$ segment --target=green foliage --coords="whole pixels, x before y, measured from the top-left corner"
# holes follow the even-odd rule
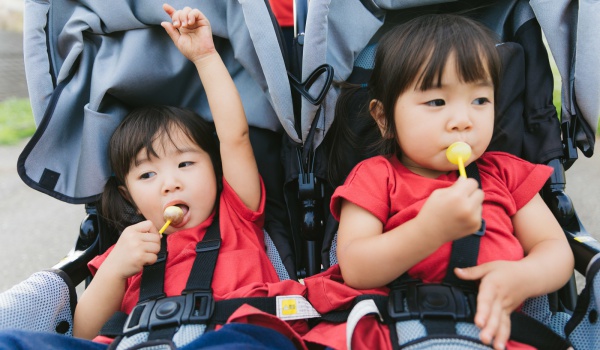
[[[11,99],[0,102],[0,145],[9,145],[18,143],[22,139],[32,136],[36,128],[29,99]]]

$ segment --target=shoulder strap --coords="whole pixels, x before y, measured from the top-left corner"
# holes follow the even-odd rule
[[[454,241],[453,240],[450,258],[444,282],[470,290],[472,289],[476,290],[477,284],[473,281],[465,281],[458,278],[454,272],[454,268],[458,267],[460,268],[476,266],[478,257],[480,241],[485,232],[486,227],[485,220],[482,219],[482,223],[480,229],[476,232],[470,235]],[[467,177],[476,179],[480,189],[482,188],[480,174],[476,162],[471,162],[466,168]]]
[[[157,260],[154,264],[145,266],[143,267],[142,276],[140,284],[140,294],[138,303],[141,303],[150,300],[161,298],[165,296],[164,289],[164,279],[167,255],[168,255],[167,248],[167,235],[163,235],[161,241],[161,245]]]

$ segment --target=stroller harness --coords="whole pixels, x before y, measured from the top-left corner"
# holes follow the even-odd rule
[[[196,246],[196,256],[185,288],[180,296],[167,297],[163,291],[165,270],[167,255],[167,243],[166,234],[161,240],[161,246],[157,261],[153,264],[144,267],[141,281],[139,301],[129,315],[119,311],[102,328],[99,335],[116,337],[115,341],[111,344],[110,349],[120,349],[124,339],[133,337],[143,332],[148,332],[147,340],[140,338],[134,341],[141,341],[149,346],[164,345],[175,346],[173,338],[183,325],[196,325],[192,331],[197,336],[185,337],[190,341],[201,335],[207,330],[212,330],[218,324],[224,324],[235,311],[244,304],[248,304],[268,314],[277,315],[276,308],[276,297],[257,297],[239,298],[215,302],[212,291],[211,285],[221,243],[218,215],[216,215],[203,238]],[[132,344],[128,344],[122,348],[129,348]]]
[[[382,323],[389,326],[392,349],[442,347],[457,344],[467,349],[488,349],[479,339],[477,327],[473,324],[476,309],[478,284],[474,281],[461,280],[454,274],[454,267],[462,268],[476,266],[479,252],[480,241],[486,230],[485,219],[478,231],[466,237],[453,241],[448,267],[442,283],[426,283],[410,277],[406,272],[389,284],[389,296],[369,294],[356,297],[349,309],[323,314],[321,320],[334,323],[347,322],[346,333],[347,348],[351,349],[352,337],[357,324],[365,315],[376,314]],[[511,316],[511,340],[531,345],[541,349],[567,349],[571,344],[542,323],[520,312],[513,312]],[[481,181],[477,165],[474,161],[466,167],[468,177],[476,179],[481,189]]]

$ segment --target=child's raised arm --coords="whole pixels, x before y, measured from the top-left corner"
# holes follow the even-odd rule
[[[231,77],[214,46],[210,24],[207,18],[197,9],[185,8],[177,11],[169,5],[165,4],[163,8],[171,18],[173,23],[163,21],[162,25],[177,47],[187,58],[195,64],[206,93],[220,143],[220,149],[224,177],[248,208],[252,210],[257,210],[260,202],[260,184],[258,170],[249,137],[249,129],[239,94]]]

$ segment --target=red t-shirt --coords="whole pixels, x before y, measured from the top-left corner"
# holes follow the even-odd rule
[[[486,222],[486,231],[480,242],[478,264],[496,260],[520,260],[524,255],[523,249],[514,234],[511,217],[537,194],[552,172],[552,168],[542,165],[532,164],[509,154],[501,152],[487,152],[477,161],[482,188],[485,194],[482,215]],[[335,219],[339,220],[342,198],[367,210],[377,217],[383,224],[384,233],[400,225],[416,216],[432,191],[452,185],[457,179],[457,172],[451,172],[434,179],[426,178],[412,172],[402,165],[396,157],[388,157],[378,156],[359,163],[351,172],[343,185],[337,188],[332,197],[330,209]],[[347,307],[352,300],[351,296],[370,293],[387,294],[387,287],[366,291],[349,291],[350,287],[344,285],[338,265],[316,276],[304,280],[309,292],[309,299],[320,313]],[[446,275],[451,249],[450,241],[407,271],[410,276],[431,283],[441,282]],[[345,325],[334,325],[322,323],[320,330],[311,331],[305,338],[334,348],[345,347]],[[356,329],[356,335],[353,339],[353,345],[367,330],[373,338],[386,337],[379,340],[377,344],[389,343],[389,331],[375,322],[361,322]],[[366,323],[370,325],[361,329],[361,325]],[[365,342],[364,347],[373,345]]]
[[[261,179],[261,201],[257,212],[249,210],[223,178],[223,190],[220,197],[219,220],[222,241],[212,281],[213,295],[216,301],[246,297],[267,297],[279,295],[306,295],[304,286],[292,280],[279,282],[279,278],[266,253],[263,230],[265,199],[265,189]],[[181,294],[186,285],[196,254],[195,249],[197,242],[201,240],[212,222],[214,213],[208,219],[196,227],[176,232],[167,236],[167,256],[164,283],[164,291],[167,296],[176,296]],[[129,313],[138,302],[141,278],[141,272],[127,279],[125,295],[121,306],[121,312]],[[87,266],[94,275],[114,247],[114,245],[103,254],[94,258]]]
[[[293,5],[292,0],[269,0],[270,5],[273,12],[278,22],[281,27],[293,27],[294,23],[293,12]]]

